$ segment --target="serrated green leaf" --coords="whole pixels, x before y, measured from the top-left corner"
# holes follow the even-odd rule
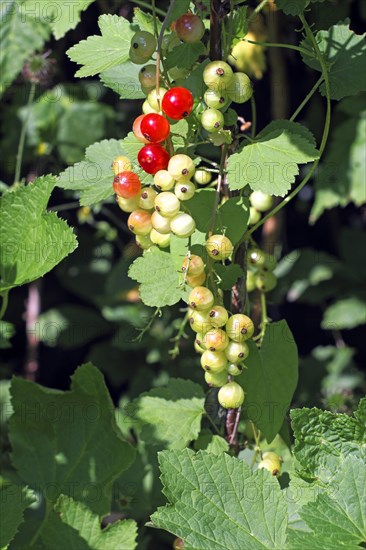
[[[326,62],[329,68],[328,76],[329,74],[330,94],[332,99],[339,100],[346,96],[355,95],[359,92],[366,90],[366,77],[364,69],[366,62],[366,48],[365,37],[354,33],[346,23],[340,23],[331,27],[327,30],[319,31],[316,36],[316,40]],[[302,55],[304,61],[307,65],[316,70],[321,71],[320,63],[315,59]],[[326,95],[324,82],[320,87],[321,95]],[[303,41],[302,45],[309,46],[308,41]]]
[[[298,381],[298,364],[297,347],[286,321],[282,320],[267,325],[261,348],[258,350],[255,344],[249,341],[250,353],[245,363],[248,368],[237,378],[246,393],[244,408],[247,414],[263,433],[268,442],[272,441],[280,429],[289,406]]]
[[[248,18],[247,14],[248,6],[238,6],[233,14],[232,21],[232,41],[231,46],[233,46],[243,38],[247,34],[248,30]]]
[[[54,35],[57,40],[61,38],[70,30],[75,28],[80,20],[82,11],[85,11],[94,0],[67,0],[66,2],[63,0],[58,0],[52,2],[47,8],[47,17],[53,17],[51,27]]]
[[[294,16],[298,15],[304,11],[307,6],[311,3],[323,2],[326,0],[276,0],[275,2],[277,7],[282,10],[285,14]]]
[[[198,189],[194,195],[193,198],[186,202],[185,206],[189,213],[195,220],[197,229],[205,234],[209,230],[214,210],[215,200],[215,190],[211,189]]]
[[[0,55],[0,96],[13,81],[22,68],[24,63],[33,53],[41,48],[50,35],[50,28],[48,23],[43,21],[40,15],[40,3],[32,9],[25,0],[8,0],[0,4],[0,38],[1,42]],[[34,17],[30,16],[33,12],[36,16]]]
[[[219,287],[223,290],[231,290],[238,280],[240,278],[244,275],[243,270],[238,264],[231,264],[227,266],[220,264],[214,265],[214,270],[218,277],[218,283]]]
[[[352,297],[342,299],[327,307],[324,313],[321,328],[327,330],[351,329],[366,323],[366,301],[354,296]]]
[[[247,198],[239,197],[234,197],[229,199],[222,205],[218,209],[215,229],[225,233],[225,234],[231,241],[235,245],[243,235],[247,228],[249,217],[249,202]]]
[[[134,261],[129,270],[129,276],[133,279],[140,283],[140,295],[144,304],[151,307],[163,307],[167,305],[173,305],[182,299],[184,292],[179,279],[179,274],[169,253],[161,250],[156,247],[154,247],[144,253],[143,257],[138,258]]]
[[[235,190],[244,188],[248,183],[253,190],[258,190],[276,196],[284,196],[290,188],[299,172],[298,165],[313,161],[320,157],[312,142],[305,138],[305,133],[302,126],[296,123],[286,122],[283,126],[267,127],[260,133],[256,142],[245,146],[241,152],[230,155],[228,162],[228,181],[230,189]]]
[[[100,518],[91,512],[84,504],[80,503],[65,495],[60,495],[55,506],[55,510],[56,514],[52,514],[42,531],[42,540],[47,548],[60,549],[64,548],[67,540],[67,547],[80,550],[98,550],[105,549],[134,550],[136,546],[137,526],[134,520],[120,520],[108,525],[105,529],[101,529],[100,524]]]
[[[76,238],[71,228],[53,212],[46,212],[46,208],[56,180],[53,176],[45,176],[37,179],[32,183],[18,188],[14,191],[5,193],[0,199],[0,240],[3,251],[0,258],[1,274],[0,291],[5,291],[32,281],[44,275],[52,269],[77,247]]]
[[[278,482],[268,472],[261,470],[253,473],[245,463],[224,453],[216,455],[203,450],[196,453],[187,449],[182,451],[165,451],[158,454],[162,474],[161,478],[164,486],[164,493],[169,501],[169,505],[156,511],[151,518],[153,526],[163,528],[184,539],[187,548],[217,550],[221,549],[232,550],[244,549],[249,550],[261,550],[269,548],[285,549],[286,507]]]
[[[229,444],[224,438],[214,434],[206,449],[208,453],[209,452],[213,454],[219,455],[224,452],[228,452],[229,450]]]
[[[42,387],[34,383],[18,378],[13,378],[11,391],[14,413],[9,422],[9,436],[12,447],[12,461],[22,479],[30,486],[42,492],[46,500],[53,502],[61,494],[72,494],[74,498],[86,503],[92,511],[101,515],[109,513],[112,484],[118,475],[131,464],[134,458],[134,450],[122,437],[115,420],[114,408],[100,372],[92,364],[80,366],[72,377],[71,391],[63,392]]]
[[[134,419],[139,421],[141,428],[140,438],[147,444],[156,446],[160,449],[166,448],[171,449],[183,449],[193,440],[197,438],[200,431],[201,421],[204,410],[204,396],[202,388],[189,380],[175,379],[170,379],[167,387],[153,389],[142,395],[132,403],[131,408]]]
[[[104,85],[110,88],[118,94],[121,99],[140,99],[145,98],[145,95],[141,88],[141,85],[138,76],[141,69],[141,66],[128,61],[113,67],[101,73],[100,78]]]
[[[165,63],[168,70],[174,67],[183,68],[191,68],[197,60],[201,55],[205,54],[206,48],[202,42],[192,44],[186,43],[178,45],[170,52],[166,56]]]
[[[362,399],[353,417],[345,414],[336,414],[318,409],[296,409],[291,411],[291,417],[295,440],[294,452],[305,473],[324,481],[329,481],[342,463],[346,462],[351,455],[366,460],[366,399]]]
[[[310,217],[310,222],[314,223],[325,210],[339,206],[343,207],[352,202],[358,207],[366,202],[366,183],[365,179],[366,167],[366,158],[365,154],[366,142],[366,111],[361,109],[333,128],[331,134],[330,142],[327,148],[325,157],[320,166],[319,172],[315,181],[315,200]],[[353,98],[342,101],[339,105],[339,111],[355,102]]]
[[[336,548],[344,548],[348,550],[358,550],[366,540],[366,470],[364,462],[357,457],[349,456],[347,461],[334,471],[332,478],[324,493],[320,494],[315,501],[307,504],[300,509],[300,516],[306,525],[305,529],[297,530],[292,528],[288,529],[288,547],[292,550],[316,549],[321,550],[332,550]]]
[[[123,63],[129,59],[129,53],[130,45],[134,32],[129,22],[125,19],[116,15],[104,14],[99,17],[98,22],[101,33],[101,36],[91,36],[69,49],[67,52],[70,60],[84,66],[76,72],[74,76],[83,77],[92,76]]]
[[[0,488],[0,515],[1,519],[0,542],[0,548],[6,548],[7,546],[14,537],[20,524],[24,521],[23,514],[25,510],[36,500],[33,494],[27,489],[14,483],[2,482],[2,486]]]

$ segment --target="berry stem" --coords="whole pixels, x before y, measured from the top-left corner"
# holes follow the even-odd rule
[[[180,343],[183,337],[187,338],[184,331],[189,319],[189,313],[187,312],[185,316],[182,320],[176,335],[170,340],[174,343],[174,347],[169,351],[169,355],[171,355],[172,359],[176,359],[180,352]]]
[[[254,94],[253,93],[250,100],[251,102],[252,121],[251,132],[251,138],[254,139],[256,134],[257,122],[257,116],[256,103]]]
[[[8,304],[8,299],[9,293],[8,289],[1,294],[2,298],[2,303],[0,311],[0,320],[2,320],[6,312]]]
[[[216,219],[217,212],[221,196],[222,185],[224,177],[225,170],[227,159],[227,154],[228,148],[227,144],[221,145],[221,158],[219,167],[219,171],[216,191],[215,200],[212,213],[210,227],[208,233],[208,237],[211,237],[212,235]]]
[[[16,165],[15,169],[13,185],[19,182],[19,180],[21,173],[22,161],[26,137],[26,133],[30,116],[30,108],[34,100],[36,88],[36,83],[32,81],[30,88],[29,94],[26,106],[26,110],[24,118],[22,122],[20,137],[18,147],[16,159]]]
[[[323,81],[325,76],[321,75],[319,79],[316,82],[313,87],[298,107],[293,114],[289,120],[292,122],[294,121],[314,94],[318,89],[320,85]]]
[[[263,10],[270,0],[262,0],[254,10],[248,19],[247,22],[248,27],[259,13]]]
[[[167,10],[165,18],[162,25],[158,39],[157,49],[156,70],[156,84],[157,100],[160,111],[160,97],[159,93],[160,83],[160,74],[161,52],[162,42],[166,28],[176,0],[171,0],[168,10]],[[155,21],[155,16],[154,19]],[[167,79],[167,74],[166,77]]]
[[[313,58],[317,56],[311,51],[301,47],[289,44],[277,43],[271,43],[267,42],[255,41],[243,38],[242,40],[249,43],[254,44],[261,46],[268,47],[272,47],[290,49],[296,51],[297,51],[308,57],[309,57]]]
[[[255,442],[254,454],[250,466],[252,470],[256,462],[258,454],[261,454],[260,443],[261,434],[259,430],[257,431],[255,426],[253,422],[251,421],[250,420],[251,427],[252,429]]]

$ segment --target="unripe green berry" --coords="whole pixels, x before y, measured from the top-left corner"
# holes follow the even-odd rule
[[[229,382],[220,389],[218,393],[218,400],[221,406],[226,409],[234,409],[238,408],[243,404],[245,395],[243,389],[238,383],[234,382]]]
[[[256,287],[262,292],[269,292],[275,288],[277,284],[277,278],[273,273],[269,272],[260,272],[256,277],[255,284],[256,282]]]
[[[230,85],[227,90],[227,94],[230,100],[234,101],[233,102],[241,104],[249,100],[253,93],[253,89],[249,78],[246,74],[242,73],[235,73]]]
[[[225,326],[226,323],[228,319],[228,311],[224,307],[216,305],[211,308],[209,314],[210,321],[214,327],[220,328],[221,327]]]
[[[198,286],[191,291],[189,295],[189,304],[193,309],[197,309],[198,311],[202,311],[210,309],[214,303],[214,297],[211,291],[207,287]]]
[[[156,72],[157,72],[155,64],[149,64],[142,68],[139,73],[139,80],[142,87],[147,88],[152,88],[157,85],[156,84]]]
[[[243,367],[239,364],[238,364],[233,363],[228,366],[228,374],[230,374],[232,376],[239,376],[242,372],[243,371]]]
[[[203,73],[203,79],[207,87],[214,90],[218,92],[222,91],[229,87],[234,75],[232,69],[228,64],[223,61],[213,61],[206,66]]]
[[[164,96],[167,91],[167,89],[160,87],[157,94],[157,92],[155,88],[149,93],[147,97],[147,101],[150,106],[154,111],[155,112],[160,112],[161,108],[161,102]],[[158,99],[158,95],[160,99],[160,106],[158,100]]]
[[[258,469],[265,469],[269,471],[273,476],[279,476],[281,471],[281,467],[282,459],[276,453],[272,452],[264,452],[262,461],[258,465]]]
[[[182,212],[177,213],[170,221],[170,227],[172,232],[177,236],[182,238],[186,238],[192,235],[196,229],[196,225],[194,219],[189,214]]]
[[[204,271],[205,265],[201,257],[196,255],[191,255],[186,257],[183,262],[182,267],[182,271],[188,275],[188,276],[192,276],[195,277],[199,275]]]
[[[227,358],[230,363],[238,363],[244,361],[248,357],[249,353],[249,349],[248,345],[244,342],[240,342],[230,341],[228,345],[225,350],[225,354]]]
[[[201,169],[197,169],[195,173],[194,178],[197,184],[202,185],[206,185],[210,183],[212,179],[212,177],[211,173],[204,169],[200,168]]]
[[[203,128],[207,131],[211,133],[215,133],[222,129],[224,125],[224,117],[222,113],[217,109],[209,108],[205,111],[204,111],[201,117],[201,123]]]
[[[208,318],[207,311],[198,311],[192,309],[189,313],[189,323],[192,330],[197,333],[201,335],[202,345],[205,348],[203,340],[203,335],[205,335],[208,331],[212,329],[212,326]]]
[[[129,199],[126,199],[120,196],[117,196],[117,202],[120,209],[124,212],[130,213],[139,208],[139,196],[136,196]]]
[[[179,199],[179,200],[184,201],[190,200],[194,195],[196,190],[195,186],[192,182],[188,180],[188,181],[176,183],[174,190],[174,192]]]
[[[212,235],[206,242],[206,249],[209,256],[213,259],[217,261],[221,261],[227,259],[232,255],[234,248],[230,240],[226,236],[222,235]]]
[[[250,207],[249,212],[249,217],[248,224],[250,225],[254,225],[260,221],[261,217],[261,213],[254,208],[255,207]]]
[[[154,176],[154,184],[159,190],[160,191],[168,191],[174,188],[175,182],[174,178],[171,176],[167,170],[159,170]]]
[[[201,365],[203,369],[209,372],[216,373],[220,372],[226,369],[227,364],[227,360],[223,352],[218,352],[207,350],[201,355]]]
[[[195,172],[195,166],[193,160],[188,156],[184,154],[177,154],[172,157],[169,161],[168,167],[167,169],[170,174],[176,181],[181,182],[189,180],[192,178]]]
[[[252,337],[254,332],[254,325],[252,320],[247,316],[243,314],[236,314],[231,316],[226,324],[226,331],[230,339],[236,342],[243,342],[248,339]]]
[[[150,248],[153,244],[151,240],[149,235],[136,235],[136,243],[141,249],[146,250]]]
[[[227,336],[226,332],[219,328],[213,328],[207,332],[204,337],[204,344],[205,348],[211,351],[224,351],[227,346],[228,346],[229,340],[228,336]]]
[[[254,291],[256,287],[256,274],[252,271],[248,270],[247,272],[246,285],[247,291],[250,292]]]
[[[226,371],[227,370],[224,370],[217,373],[213,373],[208,371],[205,372],[204,377],[207,384],[213,387],[221,387],[225,384],[227,383],[228,375]]]
[[[204,95],[204,100],[206,104],[209,108],[219,109],[223,109],[224,108],[228,105],[229,101],[228,97],[226,95],[219,93],[215,90],[207,89]]]
[[[257,191],[253,191],[249,197],[249,200],[251,204],[256,210],[260,212],[264,212],[272,208],[273,204],[273,198],[271,195],[264,193],[259,190],[255,190]]]

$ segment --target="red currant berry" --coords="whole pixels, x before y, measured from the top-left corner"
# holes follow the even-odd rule
[[[141,130],[141,124],[146,115],[142,114],[136,118],[133,124],[133,133],[138,140],[144,144],[149,143],[149,140],[144,137]]]
[[[150,144],[145,146],[138,152],[138,161],[142,169],[149,174],[156,174],[160,170],[165,170],[168,165],[170,157],[168,151],[158,144]]]
[[[168,117],[174,120],[178,120],[182,119],[186,117],[191,113],[193,106],[194,101],[191,93],[188,89],[181,87],[175,87],[167,91],[162,100],[162,108]]]
[[[139,209],[132,212],[129,217],[127,223],[129,228],[131,232],[135,233],[136,235],[147,236],[152,229],[151,216],[146,210]]]
[[[187,43],[196,43],[200,41],[204,34],[205,30],[204,25],[202,21],[198,16],[191,13],[187,13],[178,18],[175,25],[175,30],[179,38],[183,41]]]
[[[113,189],[117,195],[127,199],[134,197],[140,192],[141,188],[141,182],[138,175],[130,171],[125,171],[116,175],[113,181]]]
[[[144,116],[141,122],[140,129],[142,134],[144,138],[150,142],[157,143],[161,142],[166,140],[169,135],[170,131],[170,125],[166,118],[159,114],[155,113],[151,113]]]

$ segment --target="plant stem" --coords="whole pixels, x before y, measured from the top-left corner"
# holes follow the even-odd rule
[[[257,122],[257,118],[256,103],[254,95],[254,93],[251,97],[251,103],[252,119],[251,134],[251,138],[254,139],[256,134]]]
[[[172,357],[174,360],[179,354],[179,345],[182,338],[183,337],[185,328],[189,319],[189,313],[187,312],[181,323],[177,333],[170,341],[174,342],[174,346],[169,352],[169,353]]]
[[[34,100],[35,93],[36,89],[36,83],[32,82],[30,88],[29,94],[26,106],[25,116],[22,122],[20,137],[18,147],[16,159],[16,164],[13,185],[19,182],[19,180],[21,173],[22,161],[24,149],[26,134],[27,129],[30,115],[30,107]]]
[[[264,7],[268,4],[269,0],[262,0],[262,2],[256,7],[251,15],[248,19],[247,23],[248,27],[255,17],[264,9]]]
[[[8,303],[9,290],[7,290],[3,292],[1,296],[2,296],[2,303],[0,311],[0,320],[2,320],[5,314],[7,309]]]
[[[314,85],[313,87],[301,103],[295,111],[289,120],[292,122],[293,121],[294,121],[305,106],[317,90],[324,79],[323,75],[320,76],[320,77]]]
[[[259,41],[255,41],[243,38],[244,41],[254,44],[266,47],[272,47],[289,49],[300,52],[301,53],[309,57],[315,57],[315,55],[310,51],[303,48],[302,47],[289,44],[275,43],[263,42]]]
[[[169,18],[175,3],[175,0],[171,0],[168,10],[167,10],[165,18],[162,25],[158,39],[157,50],[156,69],[156,84],[157,100],[160,111],[160,97],[159,93],[160,83],[160,74],[161,52],[162,42]]]
[[[153,11],[153,7],[151,4],[151,3],[143,1],[144,0],[131,0],[131,2],[139,6],[149,10],[152,11]],[[159,8],[155,8],[156,13],[159,15],[164,17],[165,16],[165,12],[161,9]]]
[[[155,0],[151,0],[152,4],[152,10],[154,25],[154,33],[157,40],[158,40],[159,36],[159,34],[157,22],[157,18],[156,5]]]
[[[215,200],[211,217],[211,221],[210,226],[208,233],[209,238],[212,234],[216,219],[218,207],[219,205],[224,174],[227,158],[227,153],[228,145],[224,144],[221,149],[221,157],[219,169],[218,179],[216,191]]]
[[[255,464],[258,455],[261,451],[260,446],[260,442],[261,434],[259,430],[257,431],[255,426],[253,422],[251,420],[250,422],[252,429],[255,442],[255,446],[253,458],[250,466],[252,470]]]

